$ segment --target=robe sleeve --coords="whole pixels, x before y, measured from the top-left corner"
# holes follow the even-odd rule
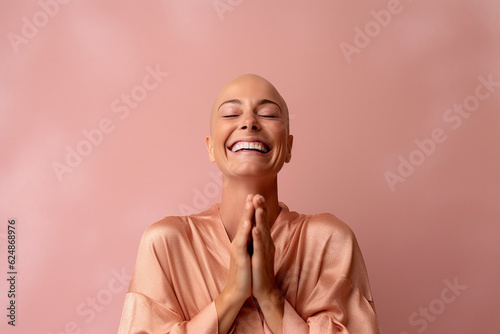
[[[191,334],[218,334],[218,318],[214,301],[203,307],[197,315],[187,321],[180,302],[174,290],[171,276],[169,272],[172,268],[169,263],[169,256],[175,256],[175,254],[169,254],[166,233],[171,232],[165,229],[165,225],[161,221],[152,225],[144,232],[140,244],[135,268],[125,300],[118,334],[155,334],[159,333],[166,334],[182,333]]]
[[[355,235],[349,227],[332,215],[327,214],[319,216],[319,221],[311,222],[306,230],[301,231],[305,236],[300,245],[307,250],[299,255],[307,259],[302,262],[302,272],[299,279],[297,298],[293,298],[295,307],[285,298],[283,319],[278,333],[283,334],[293,333],[300,334],[381,334],[370,289],[366,268]]]

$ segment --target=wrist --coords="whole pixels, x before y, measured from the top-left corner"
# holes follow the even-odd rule
[[[237,309],[241,308],[247,298],[236,291],[236,290],[229,287],[225,287],[222,291],[219,297],[224,304],[227,305],[232,308],[237,308]]]
[[[232,293],[230,288],[226,288],[222,290],[218,297],[215,300],[215,305],[217,313],[219,333],[227,333],[229,330],[244,302],[239,299],[241,298],[235,298],[235,293]]]
[[[269,303],[273,305],[282,305],[283,303],[283,298],[280,293],[281,292],[277,289],[273,289],[265,293],[260,296],[255,296],[255,297],[259,303],[259,304],[264,303]]]
[[[276,289],[258,299],[256,297],[258,303],[266,322],[272,331],[274,333],[278,333],[284,314],[284,299],[279,292],[280,291]]]
[[[282,297],[281,298],[281,293],[278,287],[274,284],[266,287],[266,288],[259,291],[253,291],[252,295],[253,295],[255,299],[260,302],[268,302],[277,303],[281,301]]]

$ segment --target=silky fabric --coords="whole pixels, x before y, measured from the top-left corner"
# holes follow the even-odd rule
[[[220,204],[216,204],[200,214],[178,217],[167,217],[151,225],[144,233],[140,243],[136,265],[125,301],[118,334],[147,334],[169,333],[218,334],[218,318],[214,301],[228,282],[230,259],[230,242],[219,213]],[[314,333],[371,334],[380,333],[376,313],[363,258],[353,232],[347,225],[331,214],[305,215],[290,211],[286,205],[280,202],[281,210],[270,230],[275,246],[275,266],[276,282],[284,299],[284,314],[279,333],[290,334]],[[265,321],[261,311],[267,305],[259,305],[251,296],[244,304],[228,333],[268,334],[272,333]]]

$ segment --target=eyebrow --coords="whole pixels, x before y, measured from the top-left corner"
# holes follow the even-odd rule
[[[281,112],[281,108],[280,106],[277,102],[267,99],[262,99],[257,103],[257,107],[258,106],[265,104],[272,104],[276,105],[279,109]],[[220,104],[217,110],[219,110],[222,105],[229,103],[233,103],[241,105],[242,103],[242,101],[238,99],[231,99]]]

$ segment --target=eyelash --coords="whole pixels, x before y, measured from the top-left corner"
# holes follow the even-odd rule
[[[265,118],[276,118],[279,116],[273,115],[258,115]],[[238,115],[225,115],[221,117],[225,118],[232,118],[240,116]]]

